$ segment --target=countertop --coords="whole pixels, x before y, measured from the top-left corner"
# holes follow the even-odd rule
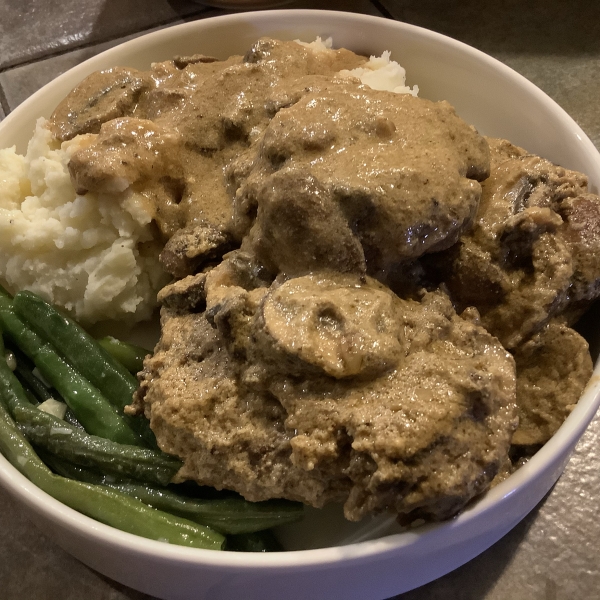
[[[477,47],[509,65],[539,86],[570,113],[599,148],[600,142],[600,4],[592,0],[563,1],[559,0],[463,0],[455,3],[436,0],[337,0],[325,4],[314,1],[289,3],[285,8],[322,8],[360,12],[404,21],[438,31]],[[596,418],[584,435],[561,478],[544,500],[508,535],[471,562],[440,579],[411,592],[395,597],[399,600],[571,600],[600,598],[600,446],[600,418]],[[0,0],[0,119],[53,77],[104,49],[157,28],[224,13],[190,0]],[[13,501],[0,489],[0,597],[4,600],[81,600],[151,600],[150,596],[129,589],[87,568],[59,548],[32,525]]]

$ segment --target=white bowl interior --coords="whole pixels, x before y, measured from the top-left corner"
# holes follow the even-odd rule
[[[452,521],[401,534],[389,517],[377,517],[359,524],[345,523],[338,508],[310,512],[304,525],[281,528],[281,538],[294,552],[266,555],[247,555],[194,550],[141,539],[93,521],[50,498],[21,476],[4,458],[0,456],[0,483],[27,509],[33,520],[67,550],[94,568],[127,585],[163,598],[329,598],[334,595],[350,599],[384,598],[416,587],[461,565],[491,545],[526,515],[540,500],[558,478],[574,446],[598,408],[600,400],[600,372],[598,368],[580,403],[557,434],[528,464]],[[333,37],[334,44],[367,54],[380,54],[386,49],[407,69],[408,85],[419,84],[421,97],[449,100],[463,118],[477,127],[483,134],[506,138],[557,163],[586,172],[593,192],[600,188],[600,155],[580,128],[566,113],[531,83],[497,61],[461,43],[417,27],[369,16],[323,11],[286,10],[239,14],[193,22],[149,34],[107,51],[72,69],[29,98],[0,124],[0,146],[14,145],[23,153],[38,116],[48,116],[65,94],[91,71],[118,65],[146,68],[153,62],[199,52],[223,58],[235,53],[244,53],[257,38],[267,35],[284,39]],[[595,326],[588,334],[599,340]]]

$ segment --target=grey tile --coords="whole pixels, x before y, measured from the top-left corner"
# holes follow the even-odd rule
[[[0,0],[0,70],[12,65],[19,64],[63,51],[116,38],[182,18],[202,14],[208,8],[191,0]]]
[[[600,52],[596,55],[591,54],[573,55],[519,55],[507,52],[498,56],[502,61],[526,77],[544,91],[572,116],[591,139],[600,150],[600,113],[598,100],[600,96]]]
[[[520,0],[505,0],[494,2],[482,2],[478,0],[462,0],[458,2],[441,4],[438,0],[377,0],[396,19],[428,28],[461,40],[492,54],[498,52],[579,55],[586,52],[597,53],[600,49],[598,30],[598,19],[600,15],[600,4],[586,0],[571,0],[568,4],[562,0],[533,0],[527,3]]]
[[[2,597],[7,600],[15,600],[25,598],[34,598],[38,600],[72,600],[84,598],[88,600],[153,600],[151,596],[134,591],[108,579],[91,570],[56,546],[50,538],[44,535],[25,518],[22,510],[0,488],[0,530],[4,532],[0,549],[0,582],[2,582]],[[27,576],[23,571],[23,565],[27,565]]]

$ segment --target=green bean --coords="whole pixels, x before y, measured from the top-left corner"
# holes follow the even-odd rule
[[[35,294],[28,291],[21,291],[16,294],[13,300],[14,312],[48,343],[52,344],[65,359],[84,377],[96,387],[120,409],[131,403],[133,393],[138,387],[137,379],[78,324],[68,317],[62,314],[51,305]]]
[[[297,521],[303,516],[303,505],[282,500],[276,500],[257,503],[248,502],[242,498],[234,498],[205,500],[189,498],[180,495],[172,491],[149,486],[143,486],[132,482],[130,483],[107,483],[110,487],[137,498],[145,503],[170,513],[175,514],[195,522],[206,525],[224,534],[236,534],[256,532],[282,524]]]
[[[220,534],[208,528],[149,507],[139,501],[113,490],[64,478],[53,474],[44,464],[10,418],[5,406],[0,403],[0,450],[13,466],[42,490],[61,502],[77,511],[108,525],[139,536],[185,546],[219,550],[223,549],[225,538]]]
[[[251,533],[264,530],[282,524],[298,521],[303,515],[303,508],[302,504],[281,500],[272,500],[254,503],[235,497],[224,499],[203,500],[187,498],[172,491],[149,486],[144,486],[133,483],[107,483],[110,487],[137,498],[145,503],[170,513],[175,514],[195,522],[206,525],[224,534],[234,534]]]
[[[64,478],[53,474],[37,455],[11,418],[9,406],[26,408],[27,402],[23,388],[5,363],[0,360],[0,450],[13,466],[42,490],[66,505],[94,519],[127,532],[148,538],[186,546],[221,550],[226,540],[222,535],[198,524],[151,508],[140,502],[117,491]]]
[[[0,451],[16,469],[35,483],[43,480],[44,477],[50,473],[47,467],[39,458],[29,443],[16,426],[9,413],[6,403],[0,394],[0,436]],[[3,388],[3,378],[0,374],[0,389]],[[4,370],[0,364],[0,371]]]
[[[181,462],[176,458],[154,450],[116,443],[100,437],[91,435],[53,416],[33,408],[19,405],[14,408],[13,415],[19,427],[29,441],[60,457],[82,466],[95,467],[103,472],[126,476],[141,481],[162,485],[168,484],[181,466]]]
[[[125,367],[130,373],[137,373],[143,369],[143,360],[151,352],[144,348],[131,344],[110,336],[106,336],[97,340],[97,341],[105,350]]]
[[[33,371],[34,367],[33,363],[22,353],[17,349],[13,349],[17,360],[17,366],[15,374],[23,386],[26,392],[28,392],[29,400],[34,404],[38,404],[50,399],[63,400],[56,390],[47,387],[45,383],[35,375]],[[84,429],[71,409],[67,407],[64,418],[64,421],[81,429]]]
[[[16,376],[5,363],[0,363],[0,397],[4,405],[10,413],[13,420],[16,409],[30,410],[41,413],[30,400],[28,395]],[[56,420],[56,418],[48,415],[49,418]]]
[[[90,517],[124,531],[147,538],[185,546],[217,550],[222,550],[225,543],[224,536],[206,527],[150,507],[137,500],[105,487],[88,484],[52,475],[52,479],[40,487],[59,501]]]
[[[65,360],[84,378],[92,384],[118,411],[122,415],[124,407],[132,403],[132,396],[138,386],[137,378],[122,364],[117,360],[96,340],[85,331],[81,326],[35,294],[29,291],[21,291],[16,294],[13,300],[13,311],[48,343],[52,345]],[[157,448],[155,437],[150,428],[148,420],[143,417],[134,417],[123,415],[126,422],[146,443],[150,447]],[[131,440],[123,443],[133,443]]]
[[[89,433],[120,443],[137,445],[142,444],[141,438],[129,426],[122,415],[104,397],[100,392],[60,357],[54,349],[20,319],[12,309],[10,299],[0,293],[0,322],[3,329],[13,341],[34,363],[42,375],[59,393]]]
[[[56,399],[54,394],[52,392],[33,372],[34,366],[24,354],[17,350],[12,350],[15,353],[17,365],[15,370],[17,377],[20,381],[25,383],[36,397],[40,403],[52,398]]]
[[[15,468],[32,480],[39,478],[48,471],[31,446],[23,436],[12,419],[9,412],[9,402],[17,400],[19,402],[28,403],[24,390],[8,366],[4,361],[0,361],[0,450],[3,454]],[[0,334],[0,344],[3,354],[5,346],[1,342],[2,338]]]
[[[87,433],[51,415],[41,411],[30,404],[23,388],[14,375],[6,365],[0,365],[0,386],[5,403],[21,430],[29,440],[60,456],[85,466],[93,466],[101,469],[105,472],[125,475],[140,480],[163,485],[169,483],[182,464],[178,459],[153,450],[120,444]]]
[[[82,425],[77,418],[73,412],[70,408],[67,408],[63,420],[67,423],[81,430],[85,431],[84,427]]]
[[[282,500],[275,500],[253,503],[238,497],[219,499],[203,499],[187,497],[169,489],[148,485],[143,485],[136,481],[108,476],[97,470],[88,469],[59,459],[51,454],[43,455],[44,461],[56,472],[63,476],[98,485],[104,485],[133,497],[153,507],[207,526],[224,534],[234,534],[251,533],[298,520],[303,516],[303,504]]]

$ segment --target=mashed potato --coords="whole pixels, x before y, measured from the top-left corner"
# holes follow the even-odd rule
[[[419,89],[417,85],[410,87],[406,85],[406,71],[400,64],[390,59],[391,54],[390,51],[384,51],[381,57],[371,56],[365,66],[350,70],[346,70],[340,71],[340,75],[357,77],[364,84],[375,90],[385,90],[397,93],[407,93],[417,97]]]
[[[103,320],[116,319],[131,323],[148,318],[156,305],[156,293],[168,280],[158,262],[160,247],[153,239],[151,216],[145,209],[142,196],[129,191],[119,195],[102,196],[91,193],[82,196],[75,193],[67,167],[70,156],[77,149],[88,143],[95,136],[80,136],[62,145],[55,141],[46,127],[44,119],[40,119],[25,156],[17,154],[14,148],[0,150],[0,277],[12,291],[26,289],[34,291],[64,309],[80,322],[90,324]]]
[[[397,93],[408,93],[414,96],[418,95],[419,88],[416,84],[412,88],[406,85],[406,71],[400,64],[391,59],[391,51],[384,51],[380,57],[371,56],[364,66],[350,70],[342,70],[339,74],[343,77],[356,77],[364,84],[375,90],[385,90]],[[333,41],[331,37],[324,40],[318,36],[315,41],[308,43],[298,40],[294,40],[299,44],[316,52],[325,52],[333,48]]]

